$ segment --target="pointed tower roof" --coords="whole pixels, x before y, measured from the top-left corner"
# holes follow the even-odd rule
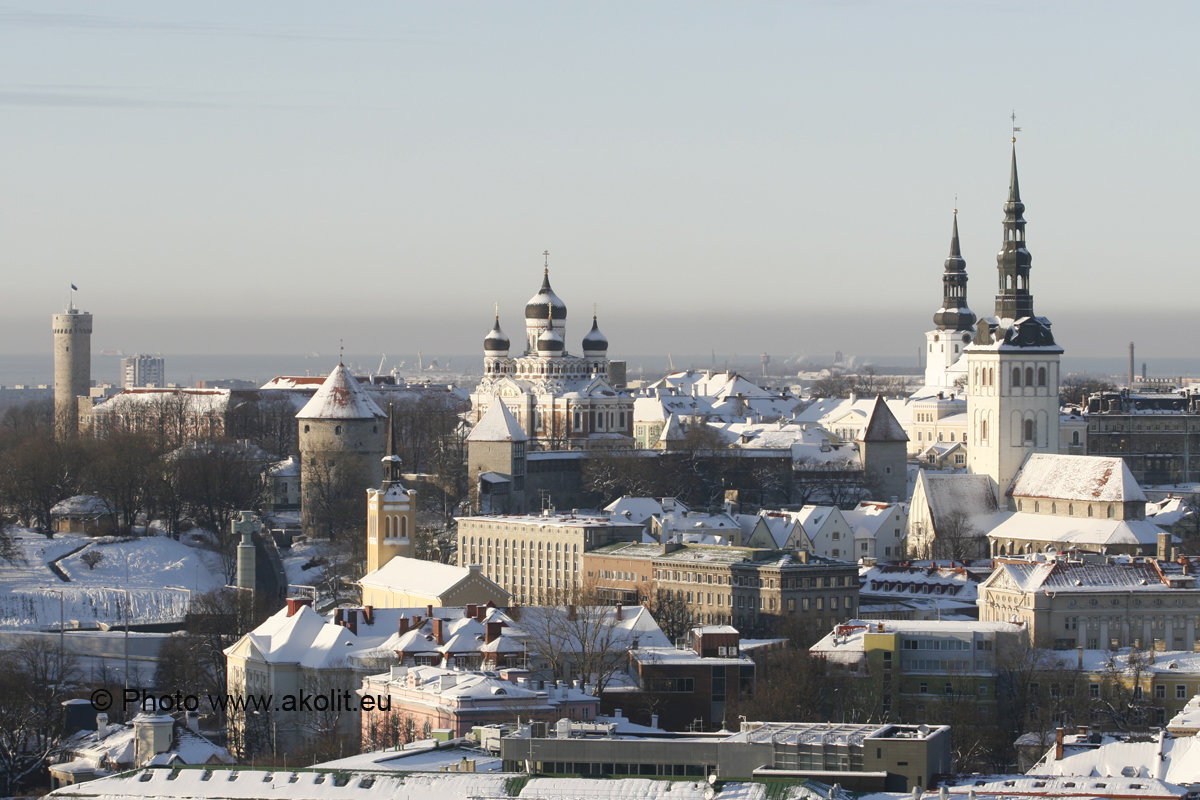
[[[517,420],[498,397],[493,397],[487,410],[468,436],[466,441],[489,442],[501,442],[505,441],[518,442],[528,441],[528,437]]]
[[[866,426],[859,441],[868,442],[908,442],[908,436],[889,408],[881,395],[877,395]]]
[[[942,305],[934,315],[933,320],[940,330],[967,331],[972,330],[977,317],[967,306],[966,293],[967,280],[966,263],[961,254],[957,221],[957,209],[955,209],[953,223],[950,253],[944,263],[945,269],[943,276],[943,298]]]
[[[686,437],[686,432],[677,415],[673,412],[670,414],[657,442],[664,445],[671,443],[683,441]]]
[[[485,353],[492,354],[506,354],[510,348],[510,340],[502,331],[497,310],[493,327],[485,337],[484,342],[484,347]]]
[[[362,419],[381,418],[385,416],[378,406],[364,391],[355,377],[349,373],[344,364],[339,363],[309,401],[296,415],[296,419]]]
[[[588,334],[584,337],[582,345],[583,352],[586,357],[602,357],[607,351],[609,343],[607,339],[599,329],[598,324],[597,317],[594,313],[592,327]]]
[[[387,415],[388,422],[387,433],[387,453],[383,458],[385,477],[385,484],[390,485],[399,482],[402,463],[402,459],[397,455],[397,440],[394,419],[394,404],[389,401]]]

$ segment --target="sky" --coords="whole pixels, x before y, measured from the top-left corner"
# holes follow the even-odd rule
[[[465,353],[479,351],[497,302],[505,332],[520,341],[524,302],[537,291],[547,249],[553,286],[569,307],[567,347],[576,350],[596,308],[612,354],[738,352],[916,354],[941,298],[941,274],[957,205],[971,308],[991,315],[1014,113],[1036,312],[1049,317],[1069,356],[1119,355],[1136,339],[1140,356],[1195,355],[1192,236],[1196,211],[1200,4],[1193,2],[828,0],[824,2],[303,2],[0,2],[0,264],[7,279],[0,300],[0,353],[50,353],[50,314],[66,306],[71,282],[80,306],[96,315],[93,347],[171,353],[304,353],[318,351]]]

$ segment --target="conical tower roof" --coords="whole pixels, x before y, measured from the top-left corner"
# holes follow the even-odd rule
[[[382,418],[386,416],[372,399],[364,392],[356,378],[350,374],[344,364],[339,363],[310,400],[296,415],[296,419],[363,419]]]
[[[493,397],[491,403],[486,411],[467,437],[467,441],[490,442],[527,442],[528,437],[517,420],[498,397]]]
[[[864,430],[860,441],[867,442],[908,442],[908,437],[904,430],[889,408],[881,395],[877,395],[867,424]]]

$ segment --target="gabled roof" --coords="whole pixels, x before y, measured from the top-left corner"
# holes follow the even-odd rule
[[[967,474],[938,474],[922,469],[917,480],[923,484],[924,495],[936,530],[950,515],[960,511],[974,517],[992,513],[997,511],[989,477],[985,475]]]
[[[1033,453],[1024,462],[1007,493],[1011,496],[1048,498],[1089,502],[1145,502],[1147,498],[1122,458]]]
[[[429,597],[443,597],[468,579],[473,571],[469,568],[395,555],[385,564],[362,577],[358,582],[363,586]],[[485,581],[490,582],[481,572],[478,576]],[[497,591],[503,590],[496,586]]]
[[[682,441],[686,438],[686,433],[677,415],[672,412],[669,416],[658,440],[661,443],[677,442]]]
[[[877,395],[867,423],[862,434],[861,441],[868,442],[908,442],[908,436],[889,408],[881,395]]]
[[[359,383],[349,372],[343,364],[339,363],[308,402],[295,416],[299,419],[363,419],[382,418],[386,416],[374,401],[364,392]]]
[[[467,441],[496,442],[508,441],[515,442],[527,442],[528,437],[517,420],[498,397],[493,397],[487,410],[468,436]]]

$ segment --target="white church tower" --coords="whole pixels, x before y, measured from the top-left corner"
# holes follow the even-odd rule
[[[944,263],[942,304],[932,317],[936,327],[926,333],[926,364],[924,386],[915,396],[932,396],[942,392],[948,395],[957,391],[956,382],[965,377],[965,348],[973,339],[976,316],[967,305],[966,293],[967,285],[966,263],[961,253],[957,220],[957,210],[955,208],[950,253]]]
[[[1031,259],[1025,240],[1024,206],[1020,199],[1014,137],[1009,194],[1005,207],[1003,246],[997,257],[999,286],[995,301],[995,317],[980,320],[967,351],[969,439],[968,467],[972,473],[990,476],[1000,508],[1007,507],[1006,492],[1028,452],[1058,453],[1060,359],[1063,349],[1054,342],[1049,319],[1034,314],[1029,278]]]

